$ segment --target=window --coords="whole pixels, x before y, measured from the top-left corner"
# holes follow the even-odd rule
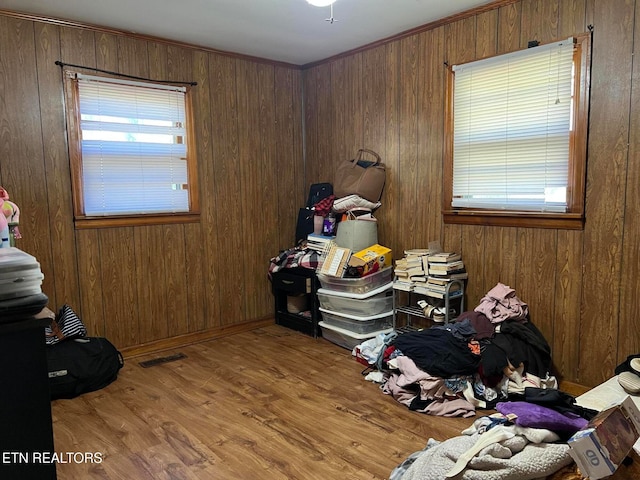
[[[105,225],[110,226],[137,224],[196,221],[198,212],[196,172],[189,104],[189,92],[186,87],[109,78],[66,71],[67,115],[69,123],[70,154],[76,227]]]
[[[449,71],[448,111],[447,115],[448,137],[445,167],[444,222],[496,225],[531,226],[546,228],[582,228],[584,216],[584,184],[586,155],[588,84],[589,34],[576,38],[454,66]]]

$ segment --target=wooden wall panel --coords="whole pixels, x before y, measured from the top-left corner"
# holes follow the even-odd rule
[[[237,319],[244,319],[244,306],[241,299],[244,294],[243,276],[238,264],[229,260],[239,245],[245,245],[243,230],[244,219],[241,193],[244,187],[241,180],[240,169],[238,126],[238,100],[236,84],[236,62],[233,58],[210,55],[209,68],[211,107],[212,145],[213,149],[211,161],[204,160],[206,173],[201,183],[203,192],[208,192],[212,194],[203,205],[203,219],[205,259],[205,296],[208,307],[207,311],[214,325],[220,325],[232,322]]]
[[[319,182],[333,182],[335,166],[333,142],[333,126],[325,122],[317,123],[317,142],[316,146],[317,162],[313,167],[318,173]],[[317,99],[316,107],[318,112],[318,117],[328,119],[333,118],[333,105],[329,100],[332,94],[331,79],[331,70],[329,64],[322,64],[316,69],[315,84]]]
[[[579,308],[583,286],[582,266],[583,262],[582,252],[583,238],[583,231],[558,231],[556,261],[555,289],[553,293],[555,308],[553,316],[553,339],[550,340],[554,369],[560,377],[575,382],[579,363],[579,350],[580,312]]]
[[[78,261],[78,276],[81,280],[81,287],[79,292],[80,304],[72,306],[84,323],[90,336],[107,336],[107,324],[113,321],[109,313],[110,309],[105,306],[103,295],[103,285],[101,265],[101,254],[98,230],[78,230],[76,234],[76,245]],[[115,343],[119,346],[127,344],[121,343]],[[113,327],[109,327],[110,332]],[[114,338],[109,339],[114,342]]]
[[[147,320],[141,323],[139,331],[139,342],[144,343],[169,337],[169,330],[167,314],[168,301],[166,277],[166,272],[171,269],[168,261],[164,243],[163,226],[159,225],[138,227],[133,229],[136,277],[148,279],[137,283],[137,292],[139,318]]]
[[[625,187],[626,191],[625,200],[622,261],[620,282],[621,288],[618,333],[618,352],[615,360],[616,364],[622,362],[630,351],[634,353],[640,352],[640,336],[636,333],[640,327],[640,317],[637,313],[640,309],[640,275],[640,187],[638,179],[640,178],[640,140],[637,134],[640,128],[640,65],[635,60],[633,64],[631,90],[631,111],[629,129],[629,148],[627,160]],[[636,19],[634,34],[636,41],[640,36],[640,24]],[[635,18],[640,18],[640,3],[636,2],[635,9]]]
[[[55,59],[59,59],[61,53],[60,28],[50,25],[35,23],[36,55],[38,74],[38,90],[40,94],[40,105],[46,182],[47,202],[49,210],[49,236],[53,261],[51,266],[54,289],[47,291],[49,298],[49,307],[53,310],[59,308],[58,299],[63,299],[75,309],[80,309],[79,287],[78,282],[76,252],[74,247],[74,228],[71,214],[72,210],[71,188],[65,134],[64,110],[59,95],[59,86],[62,73],[60,67],[55,64]]]
[[[297,212],[301,205],[299,199],[306,195],[305,190],[304,166],[300,160],[303,156],[301,143],[294,143],[289,140],[301,132],[301,113],[299,100],[302,94],[300,83],[296,74],[289,69],[279,67],[275,68],[275,122],[277,127],[275,133],[276,174],[273,189],[277,197],[276,204],[280,207],[272,213],[277,220],[278,250],[285,250],[291,247],[295,236],[295,221],[290,212]]]
[[[217,212],[212,207],[212,190],[213,182],[208,181],[212,178],[212,125],[211,102],[209,78],[209,57],[207,53],[200,51],[194,51],[192,55],[190,81],[198,82],[196,86],[190,90],[193,97],[192,103],[196,136],[196,153],[198,162],[199,198],[201,213],[201,218],[207,219],[199,223],[184,225],[185,261],[185,275],[184,284],[181,288],[186,289],[187,301],[187,311],[190,333],[207,329],[207,319],[212,318],[208,314],[207,289],[205,281],[206,260],[207,256],[204,248],[205,238],[203,224],[216,224],[215,220],[211,221],[211,213]]]
[[[520,36],[520,48],[525,48],[529,41],[537,41],[541,43],[546,43],[558,38],[558,13],[559,11],[558,0],[522,0],[522,16]]]
[[[385,146],[385,88],[386,80],[385,47],[378,47],[363,52],[362,57],[363,91],[362,95],[363,121],[363,139],[362,146],[376,152],[383,158]]]
[[[148,332],[149,324],[140,325],[140,310],[146,313],[147,305],[138,303],[139,293],[137,287],[137,282],[147,282],[152,283],[159,279],[149,276],[137,278],[136,252],[134,238],[134,228],[106,228],[99,231],[99,252],[98,267],[101,275],[102,297],[104,309],[104,317],[105,335],[116,345],[120,346],[137,345],[141,343],[140,331]]]
[[[349,117],[350,121],[346,123],[345,137],[349,159],[353,158],[359,148],[364,147],[364,119],[361,113],[362,109],[362,92],[363,88],[362,81],[363,79],[362,60],[363,53],[356,53],[346,65],[346,83],[347,87],[346,98],[346,113]]]
[[[574,34],[587,31],[586,12],[586,4],[585,0],[560,0],[559,5],[559,11],[558,34],[559,37],[567,37]]]
[[[394,212],[399,224],[399,244],[398,253],[408,249],[425,247],[425,240],[416,229],[417,217],[424,206],[418,203],[417,197],[418,133],[418,94],[420,43],[417,35],[400,40],[399,79],[399,159],[397,181],[403,187],[398,190],[398,209]]]
[[[304,130],[303,134],[305,139],[304,151],[305,187],[304,195],[300,200],[299,208],[304,207],[306,202],[310,184],[324,181],[326,178],[323,172],[320,171],[320,163],[318,149],[321,128],[319,124],[320,118],[318,114],[318,96],[317,94],[318,72],[316,68],[303,72],[304,119],[305,118]]]
[[[264,216],[269,214],[264,208],[261,183],[262,167],[262,158],[260,132],[260,91],[256,88],[258,76],[258,68],[256,64],[236,59],[238,112],[239,164],[241,187],[244,194],[240,200],[242,205],[243,229],[243,237],[257,254],[261,251],[261,240],[265,232],[261,230]],[[253,262],[243,263],[241,270],[244,284],[244,288],[240,291],[240,301],[244,303],[245,315],[252,317],[259,311],[256,303],[259,284],[265,281],[264,265],[257,265]]]
[[[520,33],[521,21],[522,3],[519,2],[499,8],[498,25],[498,46],[497,53],[504,53],[516,50],[520,47]]]
[[[402,258],[403,252],[397,249],[403,234],[401,226],[397,220],[395,214],[400,208],[397,185],[400,185],[397,181],[400,161],[399,150],[400,142],[399,133],[400,129],[399,120],[399,105],[398,98],[400,90],[399,77],[399,68],[400,50],[399,41],[385,45],[385,147],[383,157],[386,168],[386,179],[381,201],[382,205],[375,213],[378,223],[378,242],[383,245],[395,245],[393,252],[393,258]]]
[[[42,231],[48,232],[55,224],[51,219],[47,197],[47,181],[45,173],[45,161],[43,153],[43,134],[40,120],[40,108],[38,94],[37,70],[35,50],[34,26],[32,22],[8,18],[0,18],[0,44],[4,50],[0,60],[3,64],[0,70],[0,95],[3,99],[0,111],[0,176],[1,184],[8,192],[12,201],[17,204],[21,211],[19,227],[23,238],[17,241],[18,247],[35,256],[41,264],[41,268],[45,276],[42,287],[44,292],[55,298],[55,289],[53,259],[48,234],[42,235]]]
[[[619,0],[595,3],[595,16],[591,93],[591,106],[588,167],[584,259],[584,276],[590,287],[583,290],[580,336],[580,382],[587,384],[599,383],[613,373],[617,358],[621,261],[628,151],[629,127],[629,109],[634,8],[632,2]],[[594,358],[598,358],[600,368],[586,368]]]
[[[346,145],[345,129],[345,125],[350,122],[350,114],[346,105],[346,93],[347,89],[345,84],[346,78],[345,66],[346,60],[340,59],[331,63],[331,98],[333,107],[332,114],[333,135],[332,139],[333,155],[332,164],[340,160],[338,159],[350,159],[352,154],[351,147]],[[326,179],[333,184],[334,178],[324,175]]]
[[[515,284],[511,286],[516,289],[519,298],[528,304],[531,319],[546,338],[551,346],[553,339],[553,319],[556,296],[555,274],[556,260],[554,253],[557,249],[556,230],[521,228],[517,230],[519,236],[518,243],[517,274]]]
[[[441,27],[422,34],[424,54],[420,56],[422,66],[420,70],[423,75],[419,81],[421,85],[419,99],[421,121],[419,125],[419,147],[420,169],[418,184],[418,188],[423,198],[423,206],[418,210],[424,212],[418,217],[423,219],[423,246],[427,246],[430,241],[442,239],[442,224],[440,214],[443,206],[442,201],[442,182],[433,182],[433,179],[442,178],[443,173],[444,135],[444,125],[441,120],[444,114],[446,101],[446,80],[447,70],[444,64],[445,60],[445,29]]]
[[[260,145],[256,156],[260,170],[257,195],[253,199],[253,209],[256,213],[256,221],[252,226],[256,231],[259,240],[255,245],[255,253],[257,258],[268,259],[278,253],[272,246],[278,245],[277,212],[269,208],[261,207],[278,205],[277,201],[278,195],[274,187],[277,183],[277,156],[274,140],[276,136],[275,131],[276,110],[275,95],[275,75],[274,66],[266,64],[257,64],[257,89],[260,95],[258,106],[258,122]],[[254,308],[248,310],[248,318],[264,318],[269,316],[273,311],[272,303],[273,299],[265,270],[268,266],[268,262],[253,262],[256,281],[256,293],[253,297]]]

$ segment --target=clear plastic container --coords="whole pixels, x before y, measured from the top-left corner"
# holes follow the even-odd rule
[[[338,327],[353,333],[364,334],[381,330],[391,327],[393,323],[393,310],[368,317],[359,317],[350,315],[346,315],[320,308],[324,323],[328,325]]]
[[[393,293],[392,289],[393,283],[391,282],[371,291],[360,295],[334,291],[322,288],[317,291],[317,295],[321,308],[344,314],[348,314],[363,317],[367,317],[392,310],[393,306]]]
[[[0,248],[0,300],[3,300],[34,295],[41,293],[41,287],[44,276],[41,271],[40,266],[35,257],[28,254],[15,247],[8,247],[6,248]]]
[[[318,273],[318,278],[323,288],[336,291],[347,292],[354,294],[364,294],[376,289],[392,281],[393,277],[393,267],[390,266],[375,273],[359,278],[343,278],[335,277]]]
[[[351,350],[365,341],[376,336],[381,333],[390,333],[394,328],[390,328],[365,334],[359,334],[352,332],[327,324],[323,321],[318,324],[321,328],[323,338],[344,348]]]

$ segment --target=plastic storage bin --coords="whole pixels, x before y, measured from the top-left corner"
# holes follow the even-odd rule
[[[393,310],[380,314],[367,317],[360,317],[327,310],[320,308],[324,323],[331,326],[335,326],[349,331],[354,333],[363,334],[383,330],[392,326],[393,322]]]
[[[34,295],[42,293],[41,287],[44,276],[41,271],[40,266],[35,257],[15,247],[9,247],[5,248],[0,248],[0,300],[3,300]]]
[[[348,292],[340,292],[322,288],[317,291],[317,295],[321,308],[344,314],[354,315],[363,317],[367,317],[389,311],[393,309],[393,293],[392,289],[393,283],[391,282],[364,294],[352,294]]]
[[[347,292],[354,294],[364,294],[376,289],[392,281],[393,275],[393,267],[391,266],[370,275],[358,278],[342,278],[321,274],[317,275],[322,287],[322,288],[336,291]]]
[[[322,321],[318,324],[321,328],[323,338],[324,338],[344,348],[351,350],[366,340],[376,337],[379,333],[390,333],[394,328],[390,328],[364,334],[360,334],[348,331],[335,326],[329,325]]]

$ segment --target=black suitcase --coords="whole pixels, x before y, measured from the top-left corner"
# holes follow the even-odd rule
[[[317,183],[310,186],[309,194],[307,199],[307,203],[305,207],[299,209],[299,211],[296,226],[295,241],[295,245],[298,245],[302,240],[306,240],[308,235],[314,231],[314,211],[310,209],[319,202],[333,194],[333,188],[331,183]]]
[[[68,398],[74,398],[84,393],[99,390],[116,380],[119,371],[124,364],[123,356],[110,341],[102,337],[84,337],[65,340],[54,345],[46,346],[50,393],[51,399]]]

